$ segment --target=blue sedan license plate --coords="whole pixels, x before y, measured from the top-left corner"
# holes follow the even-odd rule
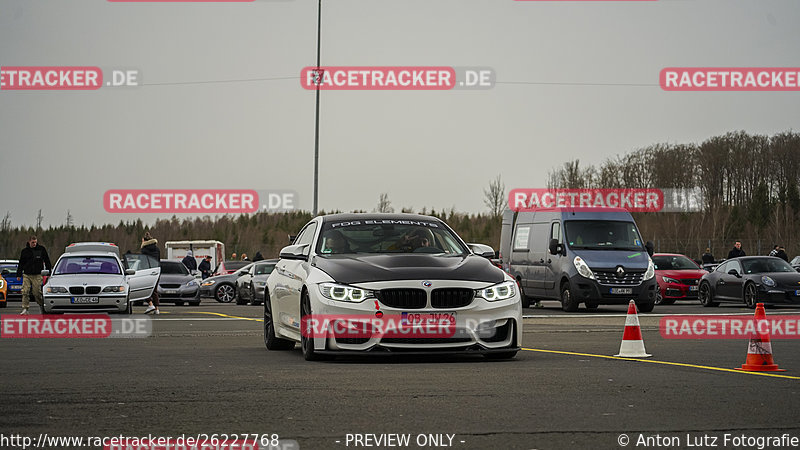
[[[72,297],[71,299],[71,303],[76,304],[90,304],[99,303],[99,298],[97,297]]]
[[[611,288],[610,291],[611,294],[625,295],[629,295],[633,293],[633,289],[631,288]]]

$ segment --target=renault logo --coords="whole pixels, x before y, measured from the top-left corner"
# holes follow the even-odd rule
[[[625,275],[625,271],[623,267],[622,266],[618,266],[616,269],[616,273],[618,278],[623,278]]]

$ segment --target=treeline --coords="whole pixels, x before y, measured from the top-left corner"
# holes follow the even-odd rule
[[[288,245],[289,235],[295,235],[312,217],[311,212],[299,212],[281,213],[258,213],[235,216],[224,216],[213,219],[209,217],[180,220],[176,217],[166,220],[158,220],[151,226],[147,226],[140,220],[133,222],[121,222],[115,225],[69,227],[65,226],[36,229],[32,227],[12,227],[6,223],[0,233],[0,259],[17,259],[29,236],[33,234],[37,235],[40,244],[45,246],[54,262],[68,244],[75,242],[92,241],[112,242],[118,245],[121,251],[138,251],[143,235],[148,230],[157,241],[165,257],[165,241],[188,240],[218,240],[225,244],[228,258],[234,252],[240,255],[244,252],[252,259],[258,251],[266,258],[276,258],[281,248]],[[468,242],[486,243],[497,247],[500,237],[500,220],[487,215],[470,215],[451,211],[421,211],[421,213],[437,216],[446,221]]]
[[[699,189],[705,202],[703,212],[682,214],[672,213],[637,214],[637,222],[646,238],[665,242],[660,251],[675,251],[696,256],[710,244],[717,255],[724,256],[734,240],[742,240],[751,244],[747,250],[749,254],[767,253],[774,244],[785,245],[788,253],[795,256],[799,251],[797,225],[800,213],[800,133],[789,131],[769,136],[748,134],[744,130],[710,138],[699,144],[656,144],[607,159],[598,166],[581,167],[579,160],[570,161],[549,173],[548,184],[549,188],[658,188]]]

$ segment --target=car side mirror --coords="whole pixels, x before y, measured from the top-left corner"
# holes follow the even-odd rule
[[[727,273],[730,275],[736,276],[737,277],[741,277],[736,269],[730,269]]]
[[[555,255],[560,254],[563,250],[563,246],[559,243],[557,239],[552,239],[549,241],[549,245],[548,249],[550,253],[550,254]]]
[[[471,243],[467,244],[472,252],[477,255],[489,259],[494,258],[496,252],[490,246],[483,244]]]
[[[136,274],[136,270],[132,269],[126,269],[125,271],[125,275],[134,275]]]
[[[285,259],[302,260],[307,261],[308,257],[305,253],[306,249],[308,248],[309,244],[304,244],[300,245],[292,245],[285,247],[281,250],[279,255],[281,259]]]
[[[648,255],[652,257],[654,253],[654,243],[651,241],[647,241],[645,244],[645,248],[648,254]]]
[[[50,270],[45,270],[47,269],[43,270],[42,269],[41,274],[43,276],[50,276]]]

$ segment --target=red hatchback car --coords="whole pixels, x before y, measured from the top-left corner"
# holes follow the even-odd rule
[[[655,304],[672,304],[678,299],[697,299],[699,280],[704,274],[709,273],[689,258],[680,254],[657,253],[652,256],[658,285],[658,291]]]

